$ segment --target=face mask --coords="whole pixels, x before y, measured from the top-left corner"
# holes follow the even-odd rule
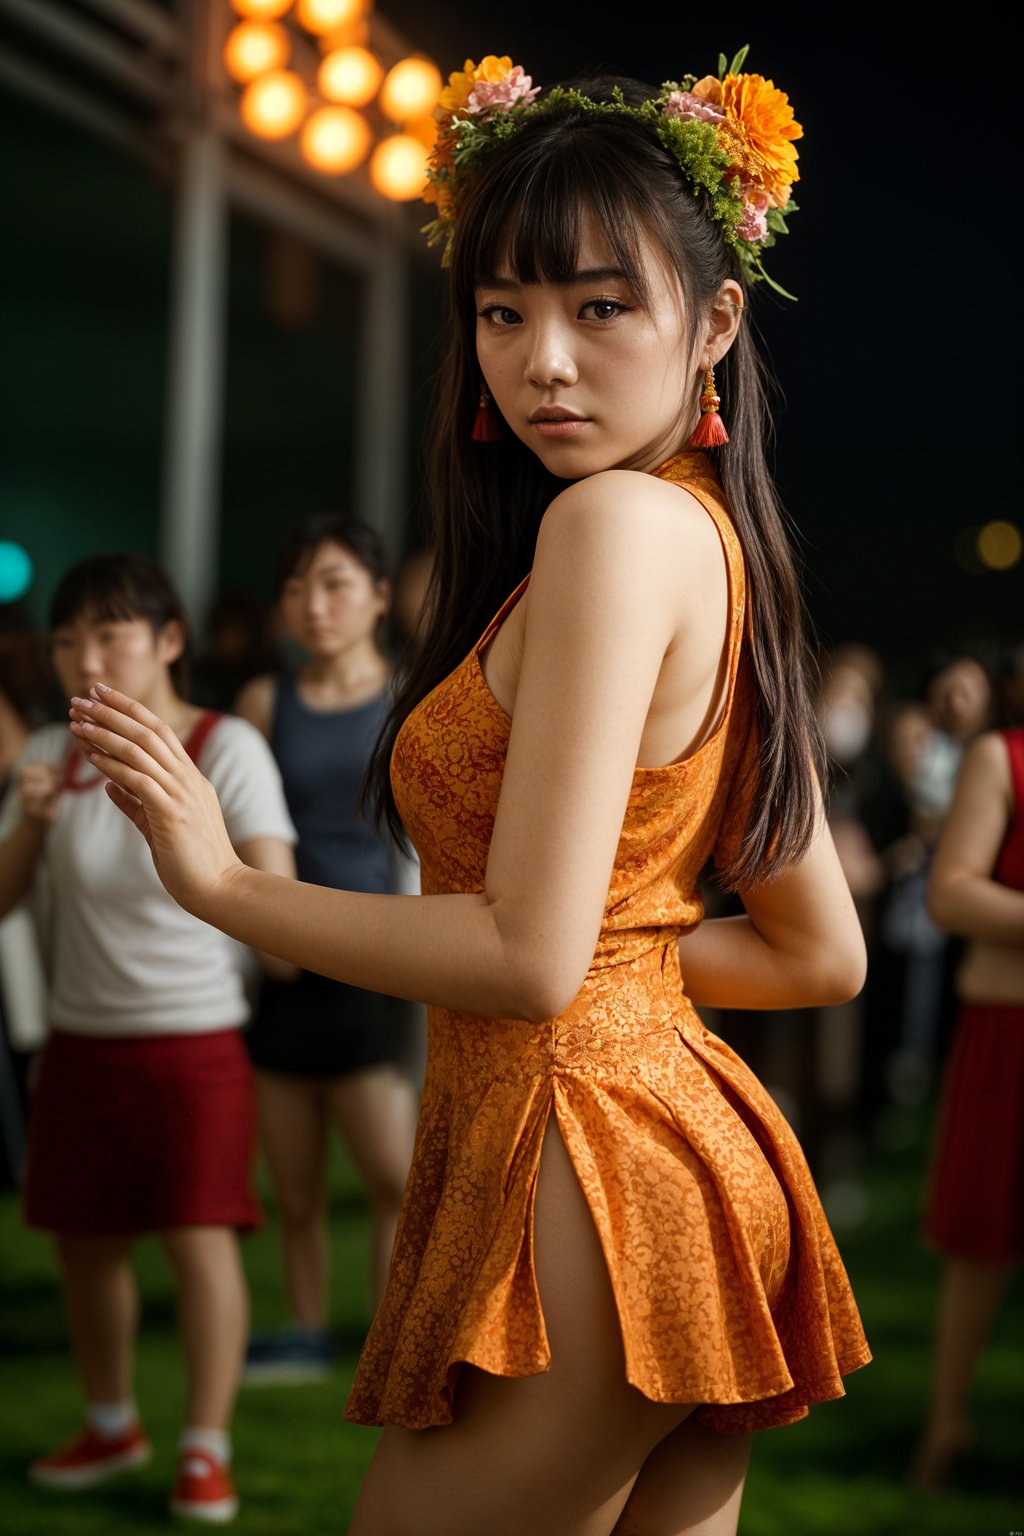
[[[821,728],[830,758],[837,764],[848,764],[854,762],[863,754],[871,738],[872,722],[870,713],[864,706],[853,700],[842,700],[824,707],[821,719]]]

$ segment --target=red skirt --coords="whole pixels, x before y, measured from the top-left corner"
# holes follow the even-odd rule
[[[252,1075],[244,1045],[235,1029],[204,1034],[130,1039],[84,1036],[54,1030],[44,1049],[30,1112],[25,1218],[29,1225],[70,1235],[142,1234],[184,1226],[226,1226],[244,1230],[260,1225],[262,1212],[252,1184],[257,1124]]]
[[[1015,1264],[1024,1259],[1024,1006],[970,1004],[960,1011],[943,1082],[924,1229],[926,1241],[951,1256],[992,1264]]]

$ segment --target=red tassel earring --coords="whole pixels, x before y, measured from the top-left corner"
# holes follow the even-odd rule
[[[691,446],[699,448],[718,447],[728,442],[729,438],[719,412],[721,402],[715,388],[714,369],[709,362],[700,398],[700,417],[697,425],[689,440]]]
[[[492,400],[486,385],[482,380],[478,406],[471,435],[471,441],[488,443],[497,441],[500,436],[497,417],[492,405]]]

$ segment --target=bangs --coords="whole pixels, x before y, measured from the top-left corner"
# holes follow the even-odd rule
[[[165,572],[148,557],[128,554],[93,556],[81,562],[65,574],[54,593],[49,616],[50,630],[73,623],[84,615],[92,622],[117,622],[144,619],[156,630],[173,620],[185,621],[185,613],[181,601]]]
[[[83,615],[93,622],[113,622],[130,621],[140,618],[149,619],[148,607],[123,571],[98,569],[88,573],[80,584],[71,589],[57,591],[51,610],[50,627],[54,629],[74,622]]]
[[[466,273],[472,289],[506,273],[518,284],[568,284],[577,279],[584,234],[595,234],[606,248],[611,265],[621,272],[642,307],[649,303],[650,283],[645,261],[645,241],[663,245],[655,206],[636,176],[636,166],[622,155],[617,133],[599,118],[561,135],[551,135],[540,145],[529,145],[527,132],[521,135],[526,153],[518,157],[519,141],[510,145],[497,176],[484,176],[472,226],[472,270]]]

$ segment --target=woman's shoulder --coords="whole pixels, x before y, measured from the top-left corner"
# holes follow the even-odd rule
[[[566,581],[593,574],[614,573],[623,582],[623,595],[632,590],[641,602],[664,594],[674,610],[706,598],[713,604],[725,570],[722,538],[715,522],[703,504],[684,487],[636,470],[605,470],[570,485],[554,499],[543,516],[539,533],[531,589],[541,573]]]
[[[684,546],[695,552],[706,551],[720,556],[721,542],[716,523],[705,506],[684,484],[661,479],[646,472],[611,468],[572,483],[551,502],[542,520],[541,532],[565,528],[575,540],[581,538],[597,549],[606,548],[618,555],[625,547],[642,557],[652,558],[658,551],[642,544],[643,539],[669,538],[675,550]]]
[[[241,688],[234,705],[234,715],[246,721],[257,729],[264,738],[269,738],[272,726],[274,708],[279,680],[275,674],[266,674],[252,679]]]

